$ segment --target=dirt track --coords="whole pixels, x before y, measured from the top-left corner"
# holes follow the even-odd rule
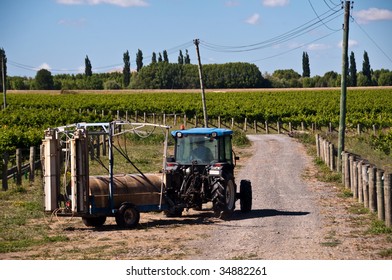
[[[237,181],[244,178],[250,179],[253,187],[253,211],[248,214],[243,214],[239,211],[234,212],[234,219],[221,223],[213,224],[211,233],[208,238],[194,242],[193,245],[201,249],[198,254],[190,257],[196,259],[350,259],[369,259],[380,258],[376,252],[384,245],[375,237],[370,237],[365,234],[366,229],[357,224],[365,218],[347,212],[350,202],[338,197],[334,186],[319,182],[314,179],[315,171],[312,160],[307,154],[303,145],[285,135],[258,135],[249,137],[254,143],[254,153],[241,170],[237,177]]]

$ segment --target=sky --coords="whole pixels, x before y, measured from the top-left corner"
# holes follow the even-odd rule
[[[194,40],[198,38],[202,64],[237,62],[249,62],[257,65],[261,72],[270,74],[279,69],[293,69],[302,75],[302,54],[306,51],[309,57],[311,76],[322,75],[329,71],[341,72],[344,11],[340,0],[0,0],[0,48],[4,48],[7,58],[7,72],[9,76],[23,76],[34,77],[39,69],[48,69],[54,75],[62,73],[75,74],[84,72],[86,55],[90,59],[94,73],[121,71],[123,64],[123,54],[128,50],[131,58],[131,68],[136,69],[136,52],[142,50],[144,66],[150,64],[153,51],[157,54],[167,50],[170,62],[176,63],[180,50],[184,53],[188,50],[192,64],[197,64],[196,50]],[[349,34],[349,53],[354,52],[358,72],[362,70],[363,54],[367,51],[372,70],[385,69],[392,70],[392,0],[355,0],[350,11]]]

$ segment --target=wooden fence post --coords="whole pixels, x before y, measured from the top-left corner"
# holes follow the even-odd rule
[[[376,186],[376,168],[373,166],[369,166],[368,172],[369,176],[369,208],[371,211],[372,212],[376,212],[377,210],[377,205]]]
[[[279,121],[277,123],[277,133],[280,134],[281,132],[281,125]]]
[[[265,124],[265,133],[268,134],[269,134],[269,131],[268,122],[266,119]]]
[[[358,199],[358,173],[357,162],[355,159],[353,162],[353,197],[356,199]]]
[[[358,201],[359,203],[363,203],[363,182],[362,169],[363,161],[361,160],[357,163],[358,173]]]
[[[254,120],[254,131],[256,135],[257,133],[257,122],[258,121]]]
[[[388,227],[392,227],[392,195],[391,191],[392,187],[392,183],[391,178],[392,180],[392,174],[390,173],[386,173],[388,174],[384,174],[384,192],[385,212],[385,225]]]
[[[320,157],[320,136],[321,135],[317,134],[315,136],[316,143],[317,157],[321,158]]]
[[[334,152],[334,146],[331,142],[329,145],[329,153],[330,163],[329,167],[330,165],[330,170],[333,171],[335,170]]]
[[[16,164],[17,170],[16,183],[17,185],[21,185],[22,181],[22,151],[19,147],[17,150],[16,148]]]
[[[33,146],[31,147],[30,148],[29,166],[29,178],[30,182],[32,182],[34,181],[35,173],[35,162],[36,150],[34,146]]]
[[[377,169],[376,175],[377,181],[376,185],[377,195],[377,206],[378,218],[383,221],[385,220],[385,216],[384,197],[383,179],[383,175],[384,171],[380,169]]]
[[[367,208],[369,208],[369,185],[368,170],[369,166],[368,164],[364,164],[362,167],[362,178],[363,194],[364,206]]]
[[[247,129],[247,118],[245,117],[244,121],[244,125],[243,129],[246,133]]]
[[[7,191],[8,189],[8,178],[7,174],[8,168],[8,162],[9,156],[7,152],[5,152],[3,153],[2,168],[2,189],[3,191]]]
[[[349,153],[345,152],[344,153],[343,157],[344,161],[344,182],[345,188],[350,188],[350,172],[349,157]]]
[[[352,155],[350,155],[349,158],[349,163],[350,179],[350,188],[351,192],[354,192],[354,186],[352,185],[354,185],[353,181],[354,183],[353,167],[354,156]]]

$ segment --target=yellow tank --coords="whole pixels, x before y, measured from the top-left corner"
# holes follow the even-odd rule
[[[156,205],[160,203],[160,197],[162,182],[162,174],[144,174],[144,176],[140,174],[122,174],[113,176],[114,189],[113,187],[113,194],[114,208],[119,208],[123,202],[128,202],[137,205]],[[110,176],[89,176],[89,182],[90,196],[94,197],[95,208],[104,208],[109,207],[109,188]]]

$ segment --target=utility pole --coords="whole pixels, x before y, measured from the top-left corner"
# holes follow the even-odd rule
[[[199,39],[196,39],[193,41],[196,47],[196,51],[198,59],[198,64],[200,83],[202,99],[203,110],[204,120],[204,127],[208,127],[208,118],[206,104],[204,87],[203,83],[202,72],[202,67],[199,50]]]
[[[342,165],[342,153],[345,147],[346,112],[346,104],[347,84],[346,84],[348,68],[347,61],[348,63],[348,49],[349,29],[350,7],[350,1],[345,1],[345,9],[344,18],[343,33],[342,56],[342,65],[341,86],[340,109],[339,131],[338,148],[338,162],[337,167],[340,172]]]
[[[4,102],[3,110],[5,110],[7,106],[6,99],[6,86],[5,69],[5,64],[4,60],[5,54],[3,53],[1,54],[2,66],[2,77],[3,93],[3,104]]]

